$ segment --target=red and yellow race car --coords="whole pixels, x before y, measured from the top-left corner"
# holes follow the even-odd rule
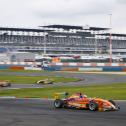
[[[107,100],[99,98],[88,98],[87,96],[80,93],[77,93],[72,95],[68,97],[68,93],[64,93],[65,97],[64,99],[60,99],[59,96],[59,95],[63,93],[57,93],[55,94],[56,98],[54,102],[54,107],[57,108],[71,108],[84,109],[88,109],[92,111],[97,111],[97,110],[101,111],[105,111],[118,110],[120,109],[119,105],[118,105],[112,100]]]

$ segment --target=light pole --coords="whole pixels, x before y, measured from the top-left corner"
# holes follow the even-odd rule
[[[44,32],[44,56],[46,53],[46,48],[47,36],[48,33]]]
[[[110,18],[110,31],[109,35],[110,33],[109,40],[109,45],[110,49],[109,50],[110,60],[109,60],[111,64],[112,62],[112,31],[111,33],[112,27],[112,14],[109,14]]]
[[[97,35],[95,35],[95,52],[96,56],[98,52],[98,48],[97,43],[98,45],[97,40]]]

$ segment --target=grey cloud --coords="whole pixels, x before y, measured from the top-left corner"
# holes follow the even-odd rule
[[[50,9],[46,9],[49,7],[46,7],[42,9],[38,9],[34,11],[34,14],[37,14],[35,15],[41,18],[44,17],[48,16],[46,17],[65,17],[74,16],[74,17],[82,15],[88,15],[103,14],[107,13],[107,10],[111,10],[112,7],[113,9],[113,5],[107,4],[108,2],[103,1],[101,2],[92,2],[92,0],[89,1],[89,4],[88,1],[85,5],[85,2],[81,0],[78,1],[78,2],[75,2],[75,4],[71,4],[73,3],[71,2],[75,0],[70,0],[69,3],[70,1],[69,5],[68,3],[63,5],[66,5],[61,8],[60,6],[62,5],[58,5],[58,2],[56,7],[51,7]],[[79,1],[82,3],[80,4],[78,4]],[[69,1],[67,0],[63,0],[66,1],[68,2]],[[55,4],[51,5],[54,6],[55,6]]]
[[[107,27],[107,22],[106,24],[104,23],[108,21],[108,14],[111,12],[113,14],[112,19],[113,23],[113,27],[118,27],[119,30],[120,23],[126,30],[126,25],[125,21],[126,17],[124,13],[126,10],[126,0],[0,0],[0,14],[1,16],[0,25],[15,25],[15,24],[19,26],[21,25],[28,26],[36,26],[40,25],[44,22],[57,23],[63,23],[67,24],[74,23],[77,25],[81,24],[84,25],[87,23],[97,26],[98,25],[102,25],[100,26],[106,25]]]
[[[126,0],[116,0],[117,3],[122,4],[126,4]]]

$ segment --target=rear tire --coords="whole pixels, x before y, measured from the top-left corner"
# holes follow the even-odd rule
[[[59,99],[56,99],[54,102],[54,107],[57,108],[62,108],[64,104],[64,101]]]
[[[98,104],[96,102],[92,101],[89,103],[89,110],[94,111],[98,110]]]

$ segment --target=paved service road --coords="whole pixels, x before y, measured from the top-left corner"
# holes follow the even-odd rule
[[[126,126],[126,102],[119,102],[121,109],[120,111],[106,112],[92,112],[88,110],[83,110],[63,109],[56,109],[53,107],[53,103],[52,101],[42,100],[35,100],[7,99],[0,99],[0,126]]]

